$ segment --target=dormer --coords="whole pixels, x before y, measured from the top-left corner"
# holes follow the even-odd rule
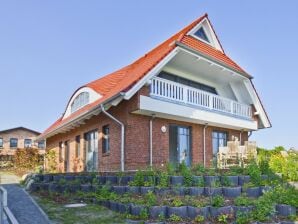
[[[64,119],[68,117],[73,113],[74,113],[82,108],[87,105],[94,102],[102,97],[102,96],[91,88],[87,87],[83,87],[79,89],[78,89],[70,99],[65,112],[63,118]]]

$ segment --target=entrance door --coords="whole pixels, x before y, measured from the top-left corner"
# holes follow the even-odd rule
[[[68,141],[65,141],[64,144],[64,172],[70,172],[70,163],[69,154],[70,156],[69,149],[69,145]]]
[[[92,131],[85,134],[86,150],[86,171],[89,172],[98,171],[98,132],[96,131]]]
[[[184,161],[187,166],[191,166],[191,160],[190,139],[190,129],[189,127],[181,126],[176,126],[172,125],[174,126],[170,126],[169,134],[170,136],[169,140],[170,152],[170,162],[174,164],[179,164],[183,162]]]

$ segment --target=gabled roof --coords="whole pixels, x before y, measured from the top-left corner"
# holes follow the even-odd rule
[[[47,129],[42,135],[43,136],[60,127],[90,110],[95,107],[99,106],[100,104],[121,93],[126,92],[152,69],[172,51],[180,44],[199,52],[203,55],[207,56],[214,61],[219,62],[245,76],[250,77],[246,72],[222,51],[218,50],[211,46],[189,35],[188,32],[206,18],[211,25],[207,13],[193,22],[146,54],[131,64],[117,71],[84,85],[91,88],[104,97],[92,103],[87,105],[69,116],[69,117],[62,119],[63,116]],[[212,24],[211,27],[213,31]]]
[[[18,130],[24,130],[32,133],[36,135],[40,135],[40,132],[35,131],[31,129],[30,129],[20,126],[21,127],[17,127],[9,129],[2,130],[1,129],[0,134],[12,132]]]

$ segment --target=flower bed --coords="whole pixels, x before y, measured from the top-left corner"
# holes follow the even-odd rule
[[[94,174],[88,175],[53,175],[49,174],[36,176],[36,182],[31,187],[31,191],[46,191],[72,195],[82,200],[87,200],[95,202],[125,215],[130,219],[153,220],[167,220],[171,222],[193,221],[199,223],[207,220],[213,223],[230,223],[235,221],[239,223],[248,223],[254,221],[264,222],[269,220],[274,221],[278,220],[291,219],[295,216],[298,205],[298,191],[290,187],[279,178],[271,173],[262,173],[257,164],[252,163],[245,169],[237,167],[226,171],[220,171],[213,169],[205,169],[198,166],[191,170],[182,164],[177,172],[168,167],[167,171],[155,171],[149,170],[136,172],[134,176],[121,173],[116,175],[98,176]]]

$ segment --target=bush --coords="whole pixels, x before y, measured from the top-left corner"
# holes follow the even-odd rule
[[[298,181],[298,153],[293,153],[295,152],[291,153],[290,153],[288,157],[285,159],[285,163],[283,164],[282,171],[283,177],[290,181]]]
[[[45,155],[47,164],[46,171],[50,173],[55,173],[59,170],[56,169],[58,168],[56,152],[54,150],[51,150],[47,151]]]
[[[15,162],[14,160],[15,166],[16,168],[22,170],[29,170],[34,171],[37,166],[42,165],[42,161],[40,160],[40,156],[38,150],[39,149],[31,148],[28,148],[24,149],[17,149],[15,155]]]
[[[251,179],[251,182],[255,185],[257,186],[261,184],[261,172],[257,164],[255,163],[257,162],[252,161],[247,167],[247,171]]]

